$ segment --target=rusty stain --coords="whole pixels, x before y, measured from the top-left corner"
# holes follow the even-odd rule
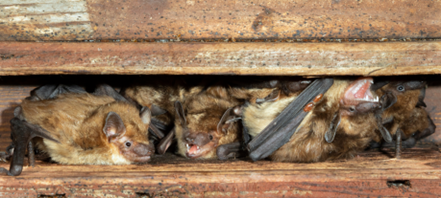
[[[270,27],[273,25],[273,21],[272,16],[280,13],[275,13],[277,12],[273,9],[263,6],[262,5],[263,9],[263,12],[262,12],[257,16],[252,25],[253,30],[257,32],[259,32],[263,30],[266,31],[264,28],[265,26]]]
[[[33,0],[24,0],[35,3],[23,4],[18,1],[7,1],[0,4],[0,40],[16,41],[43,40],[78,40],[101,39],[176,39],[176,35],[181,35],[178,39],[264,39],[273,38],[296,39],[318,39],[353,38],[358,39],[381,38],[441,38],[441,12],[441,2],[433,2],[429,0],[408,3],[400,1],[387,1],[377,0],[369,1],[335,0],[331,2],[323,1],[276,1],[272,0],[263,2],[257,1],[252,2],[243,0],[226,0],[221,3],[216,0],[201,1],[183,0],[174,1],[140,0],[128,0],[123,2],[102,0],[70,1],[54,0],[50,1],[51,6],[45,5]],[[34,10],[45,10],[45,14],[39,14]],[[271,8],[265,6],[271,4]]]

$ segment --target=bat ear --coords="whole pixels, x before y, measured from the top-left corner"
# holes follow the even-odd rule
[[[341,120],[340,115],[339,117],[338,113],[336,114],[335,114],[328,129],[325,134],[325,138],[326,142],[331,143],[332,143],[334,139],[339,125]]]
[[[410,90],[421,89],[425,87],[426,85],[426,81],[409,81],[403,84],[407,87],[405,88],[408,88]]]
[[[282,89],[285,94],[288,95],[291,93],[294,93],[300,91],[304,89],[312,83],[312,80],[298,80],[294,81],[289,81],[282,83]]]
[[[103,129],[103,131],[106,135],[110,143],[111,138],[123,135],[126,131],[123,121],[117,113],[113,112],[109,112],[106,119],[105,125]]]
[[[390,82],[388,81],[374,79],[374,84],[370,86],[371,91],[375,91],[388,84]]]
[[[280,90],[277,89],[275,90],[269,94],[269,95],[262,99],[260,98],[256,99],[256,103],[259,104],[263,103],[264,102],[270,102],[275,101],[279,98],[280,94]]]
[[[183,126],[187,123],[185,115],[184,110],[181,103],[178,101],[176,101],[175,104],[174,104],[177,116],[178,116],[182,126]]]
[[[384,110],[387,109],[393,105],[397,102],[397,98],[395,94],[391,92],[386,92],[382,97],[381,95],[380,102],[382,106],[381,108]]]
[[[418,101],[416,105],[416,107],[426,107],[426,105],[424,101],[426,91],[426,87],[423,87],[420,91],[420,93],[418,97]]]
[[[241,119],[242,109],[240,106],[235,106],[237,107],[232,107],[226,110],[220,120],[217,126],[217,132],[227,133],[227,131],[230,125],[235,122]]]
[[[142,108],[140,114],[141,119],[143,123],[147,125],[150,124],[152,115],[151,116],[151,112],[150,109],[146,106]]]
[[[152,116],[156,116],[161,115],[166,113],[167,111],[153,104],[151,107],[151,112]]]

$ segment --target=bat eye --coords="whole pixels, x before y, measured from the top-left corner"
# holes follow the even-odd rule
[[[211,135],[209,135],[209,139],[212,140],[213,140],[213,136]]]
[[[350,112],[354,112],[356,110],[352,107],[350,107],[349,110]]]
[[[397,90],[401,92],[405,91],[405,90],[404,86],[401,85],[397,87]]]
[[[125,143],[126,147],[129,147],[133,144],[131,142],[127,142]]]

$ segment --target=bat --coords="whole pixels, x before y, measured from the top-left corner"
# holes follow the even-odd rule
[[[270,102],[274,102],[297,93],[306,88],[312,81],[307,79],[292,77],[287,78],[283,77],[259,77],[259,80],[254,77],[250,79],[244,79],[233,81],[229,80],[227,84],[229,95],[239,100],[245,100],[246,102],[245,106],[265,103]],[[217,149],[217,155],[219,160],[225,160],[230,158],[244,156],[248,154],[247,145],[251,139],[251,138],[246,128],[242,128],[242,142],[232,142],[234,143],[220,145]],[[242,115],[242,111],[243,107],[235,109],[237,115]]]
[[[14,112],[15,117],[11,121],[12,137],[14,148],[14,153],[12,157],[10,170],[3,169],[2,172],[11,175],[20,175],[27,146],[29,150],[28,153],[31,166],[33,162],[33,149],[35,148],[48,154],[53,161],[63,164],[101,164],[105,165],[118,164],[144,163],[149,161],[154,149],[148,140],[147,131],[151,116],[150,110],[146,107],[141,113],[134,105],[124,102],[120,102],[109,96],[103,95],[95,95],[87,93],[83,90],[61,85],[61,86],[48,85],[37,88],[31,92],[31,97],[26,98]]]
[[[382,119],[387,120],[381,124],[388,128],[389,128],[390,133],[396,137],[394,142],[396,149],[395,158],[399,159],[401,151],[402,139],[409,140],[404,143],[406,147],[413,146],[418,139],[423,138],[435,132],[435,126],[432,121],[423,108],[427,105],[423,102],[425,94],[426,82],[424,81],[407,81],[393,80],[377,90],[377,94],[382,95],[380,94],[386,95],[394,101],[390,106],[390,107],[383,111],[381,115]],[[388,146],[388,143],[393,142],[391,141],[384,144],[384,146]]]
[[[129,101],[140,107],[145,106],[151,109],[152,113],[152,121],[149,130],[159,142],[156,146],[156,150],[158,154],[164,154],[174,140],[174,131],[173,129],[176,115],[175,114],[176,111],[174,105],[175,101],[183,101],[190,96],[201,92],[205,87],[205,83],[204,79],[200,79],[192,80],[188,78],[174,77],[162,77],[149,77],[148,81],[134,83],[130,86],[126,87],[121,90],[121,95]]]
[[[401,143],[401,147],[406,148],[411,148],[415,146],[417,140],[427,137],[435,132],[436,127],[432,120],[424,108],[420,107],[415,107],[412,112],[410,117],[406,119],[398,129],[397,134],[400,133],[402,142]],[[392,147],[397,146],[397,142],[398,141],[394,140],[390,143],[384,143],[380,146],[385,147]]]
[[[176,112],[175,133],[177,141],[178,150],[178,154],[191,159],[211,159],[218,158],[218,153],[217,148],[222,145],[226,145],[231,143],[240,141],[241,126],[239,120],[241,119],[240,114],[240,102],[229,95],[225,87],[219,85],[217,86],[211,86],[204,91],[185,100],[184,103],[175,102]],[[222,158],[223,153],[220,153]]]
[[[379,107],[379,98],[373,93],[369,89],[373,82],[371,78],[362,78],[356,81],[344,79],[335,79],[333,84],[327,83],[329,90],[323,88],[321,91],[326,93],[321,97],[315,97],[317,93],[314,93],[309,96],[315,103],[314,105],[306,105],[311,99],[305,101],[303,105],[298,105],[304,116],[303,120],[298,117],[290,118],[298,123],[296,127],[274,130],[277,132],[288,132],[293,135],[286,137],[282,135],[275,136],[288,142],[279,147],[273,148],[271,144],[262,148],[261,152],[253,160],[261,159],[269,155],[271,160],[278,161],[315,162],[335,158],[350,157],[356,152],[366,147],[371,139],[370,134],[375,130],[375,120],[373,116],[373,111]],[[280,122],[277,120],[287,116],[281,116],[285,108],[289,109],[289,104],[300,99],[300,95],[296,95],[274,102],[270,102],[259,105],[250,105],[244,109],[243,118],[245,127],[247,128],[252,136],[256,136],[269,126],[278,126]],[[369,128],[357,127],[361,130],[354,130],[355,126],[359,124],[363,124],[363,126],[369,126]],[[302,92],[303,94],[307,91],[309,87]],[[319,90],[319,88],[313,88],[313,90]],[[307,110],[306,116],[303,110]],[[330,134],[327,138],[324,134]]]

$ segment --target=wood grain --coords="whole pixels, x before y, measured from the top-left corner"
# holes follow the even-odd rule
[[[361,43],[172,43],[46,43],[6,42],[0,43],[0,75],[77,74],[167,74],[179,75],[186,74],[227,74],[250,75],[301,75],[305,76],[328,75],[366,75],[373,76],[396,75],[441,74],[441,41],[415,42]]]
[[[0,176],[1,183],[0,194],[9,197],[46,195],[84,196],[88,197],[101,196],[118,196],[131,197],[140,196],[213,197],[262,197],[303,196],[307,197],[362,196],[435,196],[440,193],[441,173],[440,152],[432,149],[414,149],[403,152],[403,160],[393,160],[387,155],[392,155],[392,151],[379,152],[375,151],[364,152],[354,159],[345,161],[337,161],[307,164],[303,163],[278,163],[266,161],[253,162],[246,160],[214,161],[188,160],[168,154],[164,156],[157,156],[150,164],[122,166],[71,166],[43,163],[39,163],[35,168],[27,167],[19,177]],[[404,185],[392,185],[387,183],[397,180],[409,180],[410,186]],[[0,167],[8,167],[6,163],[0,163]]]
[[[130,0],[122,1],[88,0],[84,1],[76,0],[47,0],[43,2],[32,0],[13,0],[0,2],[0,40],[20,41],[37,40],[78,40],[101,39],[178,39],[233,38],[255,39],[276,38],[390,38],[433,38],[440,37],[441,20],[441,2],[428,0],[413,1],[403,0],[387,1],[377,0],[363,1],[341,0],[312,0],[307,1],[271,0],[226,0],[222,1],[212,0],[201,1],[189,0]]]

